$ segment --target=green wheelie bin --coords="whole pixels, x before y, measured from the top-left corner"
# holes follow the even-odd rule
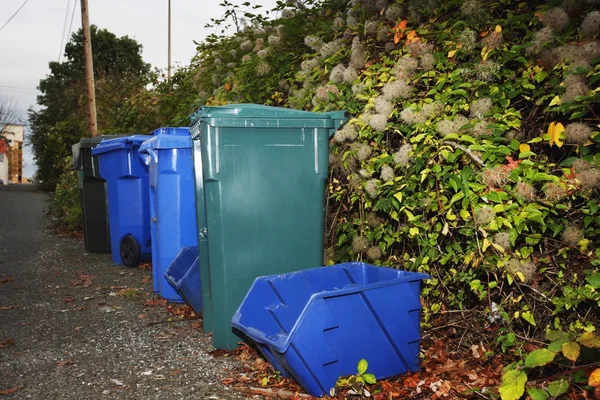
[[[212,332],[214,348],[235,349],[243,334],[232,329],[232,318],[256,277],[289,272],[322,265],[323,253],[326,183],[328,176],[329,138],[348,120],[347,112],[316,113],[250,104],[232,105],[200,108],[192,117],[191,135],[193,140],[200,265],[204,332]]]

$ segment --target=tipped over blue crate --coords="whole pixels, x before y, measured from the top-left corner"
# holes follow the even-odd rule
[[[425,274],[402,271],[360,263],[345,263],[337,265],[257,278],[233,318],[232,325],[257,343],[258,347],[271,364],[285,376],[293,377],[307,392],[314,396],[326,395],[340,376],[354,374],[360,359],[366,359],[369,364],[369,372],[381,379],[407,372],[419,371],[418,357],[420,342],[420,281],[430,277]]]
[[[201,283],[198,247],[184,247],[179,252],[167,269],[164,276],[168,283],[177,291],[187,305],[188,304],[198,316],[202,310],[202,302]]]

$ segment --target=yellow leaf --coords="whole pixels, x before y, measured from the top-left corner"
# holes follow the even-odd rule
[[[589,377],[588,384],[589,385],[593,387],[600,387],[600,368],[597,368],[591,373]]]
[[[500,25],[496,25],[495,30],[495,32],[500,33],[502,32],[502,27]]]
[[[231,84],[228,82],[227,81],[224,85],[224,89],[227,91],[230,91],[231,89]]]
[[[577,337],[577,342],[578,342],[582,345],[589,348],[600,348],[600,337],[594,333],[592,332],[584,332],[578,339]]]
[[[455,55],[457,51],[458,50],[451,50],[453,51],[449,51],[448,54],[448,58],[453,58]]]
[[[268,383],[268,379],[269,378],[265,377],[261,380],[261,386],[263,386],[263,387],[267,385]]]
[[[523,283],[525,282],[525,278],[523,273],[519,271],[517,273],[516,271],[516,275]]]
[[[562,345],[561,349],[564,356],[568,359],[572,361],[576,361],[578,359],[580,352],[581,349],[579,344],[575,342],[567,342]]]
[[[486,250],[491,244],[490,240],[486,238],[486,239],[483,240],[482,248],[482,252],[483,251],[485,252]]]
[[[503,247],[495,243],[492,243],[493,248],[497,251],[501,253],[505,253],[505,251]]]
[[[548,129],[548,134],[550,138],[549,141],[550,146],[551,146],[555,143],[559,149],[563,144],[564,143],[560,141],[560,134],[565,130],[563,125],[559,122],[560,123],[551,122]]]
[[[417,38],[417,34],[416,30],[411,30],[407,35],[407,40],[411,41],[416,38]]]
[[[530,151],[530,146],[527,144],[520,144],[519,149],[521,153]]]
[[[556,105],[560,105],[561,104],[561,100],[559,96],[557,94],[552,100],[549,105],[549,107]]]
[[[486,46],[484,46],[481,52],[481,56],[484,57],[488,51],[488,47]]]

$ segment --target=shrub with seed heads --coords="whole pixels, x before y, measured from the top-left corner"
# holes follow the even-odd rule
[[[406,99],[411,98],[413,90],[406,82],[399,80],[389,82],[384,86],[382,90],[384,98],[391,101],[395,100],[399,98]]]
[[[351,67],[346,68],[343,73],[343,81],[347,83],[353,83],[358,77],[358,72],[354,68],[350,66]]]
[[[324,44],[319,50],[321,57],[326,58],[330,57],[334,54],[340,49],[342,41],[338,39],[328,43]]]
[[[364,252],[368,249],[369,245],[369,241],[363,236],[357,236],[353,239],[352,244],[352,248],[355,253],[360,253]]]
[[[315,51],[319,51],[323,45],[323,43],[322,39],[316,36],[312,35],[304,37],[304,43],[313,50]]]
[[[575,171],[577,173],[588,170],[592,168],[592,165],[587,161],[583,159],[577,159],[573,164],[573,168]]]
[[[475,216],[476,216],[475,220],[478,226],[486,225],[492,221],[495,218],[496,214],[494,210],[491,206],[486,205],[477,210]]]
[[[407,108],[403,110],[402,110],[400,114],[400,118],[405,124],[410,125],[417,123],[422,123],[426,121],[426,117],[423,113],[416,111],[412,108]]]
[[[261,62],[257,64],[256,69],[256,74],[259,76],[263,76],[269,74],[271,71],[271,67],[268,63],[264,62]]]
[[[387,41],[390,37],[391,33],[392,35],[390,28],[386,27],[387,26],[383,26],[378,28],[376,36],[376,40],[379,42],[383,42]]]
[[[491,111],[492,106],[492,102],[490,98],[485,97],[477,100],[473,102],[470,106],[470,114],[472,118],[476,118],[481,119]]]
[[[556,202],[561,200],[566,197],[567,193],[565,188],[563,184],[556,182],[550,182],[541,187],[544,194],[544,199],[551,202]]]
[[[381,132],[385,131],[387,125],[388,119],[389,118],[385,115],[381,114],[375,114],[370,118],[369,123],[370,126],[377,131]]]
[[[296,14],[295,11],[294,11],[290,9],[285,9],[281,10],[281,18],[285,19],[289,19],[294,18]]]
[[[585,43],[582,47],[582,52],[587,61],[589,62],[593,59],[600,57],[600,42],[598,41],[592,41]]]
[[[312,58],[314,59],[309,59],[302,62],[300,66],[303,72],[309,72],[311,71],[315,68],[319,66],[319,60],[316,58]]]
[[[535,278],[536,274],[536,266],[533,262],[525,260],[520,260],[512,258],[505,263],[505,269],[511,276],[516,277],[518,276],[518,272],[522,274],[524,279],[524,283],[529,283]]]
[[[254,51],[256,52],[262,49],[264,45],[264,39],[260,38],[257,38],[255,41]]]
[[[458,132],[462,130],[464,126],[470,123],[469,119],[461,114],[457,114],[454,118],[454,128],[453,132]]]
[[[350,66],[358,70],[364,68],[366,61],[366,52],[359,38],[355,37],[352,42],[351,49]]]
[[[226,65],[228,69],[233,69],[238,65],[234,62],[230,62]]]
[[[371,178],[372,174],[373,173],[371,173],[365,169],[360,169],[359,172],[359,174],[362,178],[367,179]]]
[[[407,51],[415,57],[420,56],[427,55],[433,53],[434,48],[433,44],[422,42],[424,41],[414,41],[416,42],[411,42],[406,45]]]
[[[497,188],[501,187],[509,181],[510,171],[502,165],[497,165],[490,168],[484,168],[481,172],[481,179],[484,184],[489,188]]]
[[[366,256],[372,261],[376,261],[382,258],[382,253],[379,247],[377,246],[371,246],[367,251]]]
[[[506,232],[498,232],[493,236],[492,241],[495,244],[501,247],[506,251],[510,250],[512,246],[511,247],[510,237],[508,233]]]
[[[565,93],[561,97],[562,104],[573,101],[580,96],[586,96],[590,94],[590,90],[585,81],[584,77],[580,75],[569,75],[565,78],[564,82],[566,89]]]
[[[376,34],[378,29],[378,24],[376,20],[372,21],[367,21],[364,26],[364,35],[366,35],[367,36]]]
[[[392,112],[394,108],[393,104],[384,98],[380,96],[374,100],[375,109],[377,113],[382,115],[389,116]]]
[[[252,41],[248,40],[244,41],[240,44],[240,50],[246,52],[250,51],[253,47]]]
[[[393,156],[394,164],[401,166],[405,166],[409,165],[411,158],[411,154],[413,150],[411,145],[409,144],[404,144],[404,145],[400,147],[400,148]]]
[[[439,135],[446,136],[452,133],[455,133],[455,125],[453,120],[447,119],[446,119],[439,121],[437,124],[437,132],[441,134]]]
[[[396,4],[391,4],[385,12],[385,17],[388,21],[395,22],[400,18],[404,17],[404,10],[402,6],[398,4],[394,3]]]
[[[554,39],[554,31],[549,27],[545,27],[538,31],[534,34],[535,41],[541,45],[544,45],[545,43],[552,42]]]
[[[257,52],[257,56],[262,59],[266,58],[269,52],[269,49],[263,49]]]
[[[502,45],[503,41],[503,36],[501,32],[498,32],[494,31],[485,36],[485,37],[482,42],[484,46],[486,46],[490,49],[496,49],[500,47]]]
[[[434,70],[435,66],[435,58],[433,54],[425,54],[421,56],[420,61],[421,68],[426,71]]]
[[[488,126],[490,124],[486,121],[481,121],[479,122],[478,122],[473,126],[472,131],[473,135],[477,137],[482,137],[491,136],[493,133],[493,129]]]
[[[461,32],[459,36],[457,41],[461,46],[461,50],[467,53],[471,52],[475,48],[476,44],[476,33],[472,30],[467,28]]]
[[[268,38],[268,43],[272,46],[278,46],[280,45],[282,41],[281,37],[273,35],[270,35]]]
[[[475,68],[476,75],[479,80],[484,81],[490,81],[494,80],[496,75],[500,69],[500,66],[496,61],[483,60],[477,64]]]
[[[364,188],[366,193],[372,198],[376,198],[378,193],[379,183],[377,180],[372,179],[368,181],[365,184]]]
[[[384,220],[378,216],[375,212],[368,212],[366,216],[366,222],[368,226],[372,228],[376,228],[380,226],[384,223]]]
[[[418,67],[418,60],[415,58],[408,56],[406,57],[402,57],[397,63],[395,67],[397,71],[402,71],[408,74],[412,74]]]
[[[520,182],[515,185],[513,192],[513,195],[517,198],[522,200],[526,202],[533,202],[536,198],[536,192],[534,188],[531,184],[524,182]]]
[[[461,6],[460,10],[462,15],[467,18],[472,19],[478,19],[486,13],[485,5],[479,0],[464,0]]]
[[[584,234],[582,230],[574,226],[570,225],[565,228],[561,234],[561,238],[564,242],[570,246],[577,246],[580,241],[584,239]]]
[[[588,140],[592,132],[592,128],[585,124],[579,123],[570,123],[565,128],[565,135],[567,143],[576,144],[585,144]]]
[[[395,177],[394,169],[391,167],[386,165],[382,167],[380,175],[382,181],[387,182],[393,181]]]
[[[358,94],[362,93],[364,91],[365,87],[364,83],[360,82],[361,83],[353,84],[351,89],[353,94],[357,95]]]
[[[251,58],[251,56],[247,54],[242,57],[242,62],[244,63],[250,60]]]
[[[543,22],[545,26],[552,28],[555,32],[560,32],[566,28],[569,23],[569,17],[567,13],[563,9],[556,7],[546,12],[543,16]]]
[[[426,119],[428,119],[436,116],[442,113],[444,108],[444,106],[441,102],[437,101],[435,101],[435,102],[427,104],[422,108],[421,112]]]
[[[357,151],[356,156],[358,160],[363,161],[364,161],[370,158],[372,154],[372,148],[367,144],[364,143],[359,145]]]
[[[346,68],[343,64],[337,64],[331,71],[329,80],[335,83],[339,83],[343,81],[344,75]]]
[[[576,177],[580,182],[582,187],[586,189],[595,189],[600,187],[600,170],[593,168],[581,172],[576,175]]]

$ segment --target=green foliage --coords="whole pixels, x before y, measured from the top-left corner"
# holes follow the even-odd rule
[[[82,228],[81,223],[82,219],[78,183],[78,176],[76,171],[66,169],[60,176],[52,198],[49,205],[48,213],[53,219],[53,225],[70,232],[80,231]]]
[[[371,373],[367,373],[368,367],[368,362],[364,358],[358,361],[357,370],[357,374],[338,378],[336,384],[336,388],[341,389],[348,389],[347,394],[356,394],[354,395],[364,394],[370,397],[370,394],[364,385],[372,385],[377,383],[375,375]],[[332,389],[332,396],[335,389]]]

